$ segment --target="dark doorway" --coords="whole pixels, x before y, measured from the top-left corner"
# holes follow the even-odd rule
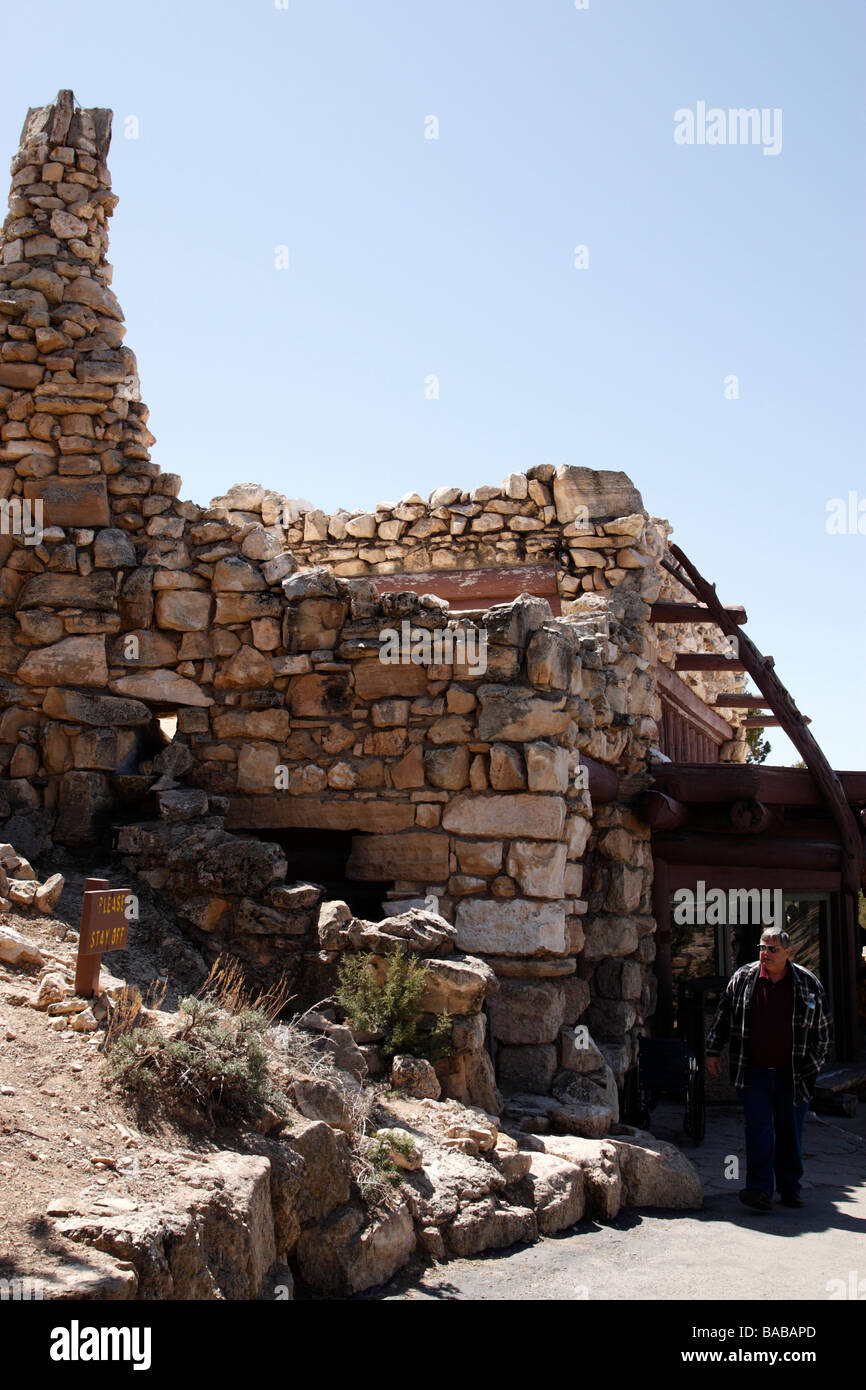
[[[288,860],[287,881],[307,881],[324,886],[328,899],[339,899],[346,902],[355,917],[378,922],[384,915],[383,904],[387,894],[393,887],[393,881],[365,882],[349,879],[345,871],[356,832],[313,829],[262,829],[256,831],[257,837],[279,844]]]

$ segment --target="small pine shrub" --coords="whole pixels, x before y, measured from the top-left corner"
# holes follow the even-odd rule
[[[286,1114],[286,1103],[272,1082],[263,1037],[269,1022],[266,1012],[250,1009],[229,1016],[212,1001],[191,996],[180,1001],[178,1021],[170,1035],[151,1028],[135,1027],[117,1038],[105,1061],[108,1076],[140,1101],[161,1102],[167,1109],[192,1107],[211,1123],[215,1117],[239,1121],[259,1118],[266,1106]]]
[[[428,968],[414,955],[400,950],[389,958],[384,983],[379,983],[371,958],[360,955],[345,955],[338,968],[339,985],[336,996],[353,1026],[366,1031],[383,1033],[382,1054],[387,1060],[400,1052],[435,1062],[450,1052],[451,1017],[446,1011],[438,1016],[432,1029],[425,1031],[418,1027],[419,1005],[427,987]]]

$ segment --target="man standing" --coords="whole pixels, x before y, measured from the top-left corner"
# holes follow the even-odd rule
[[[762,932],[758,960],[735,971],[722,998],[707,1039],[707,1070],[713,1078],[721,1073],[720,1052],[728,1042],[731,1080],[744,1104],[747,1163],[746,1188],[739,1193],[742,1203],[761,1212],[770,1211],[775,1182],[783,1205],[802,1208],[800,1189],[803,1127],[817,1076],[829,1052],[831,1020],[825,994],[819,981],[809,970],[790,962],[790,936],[777,925]]]

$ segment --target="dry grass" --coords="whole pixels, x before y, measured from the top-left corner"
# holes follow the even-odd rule
[[[264,990],[248,985],[243,967],[239,959],[223,953],[214,963],[207,978],[197,993],[199,997],[209,1000],[233,1016],[248,1012],[263,1014],[271,1025],[291,999],[290,986],[285,976]]]
[[[352,1149],[357,1152],[367,1132],[371,1112],[377,1100],[376,1094],[336,1067],[333,1055],[323,1044],[322,1037],[303,1028],[297,1017],[286,1023],[282,1023],[270,1029],[269,1038],[291,1075],[326,1081],[339,1092],[345,1114],[351,1126]]]
[[[124,985],[116,1001],[110,1008],[106,1024],[103,1052],[108,1053],[115,1046],[119,1038],[130,1033],[136,1028],[143,1025],[148,1011],[161,1009],[168,987],[168,981],[152,981],[147,989],[143,1000],[137,987]]]

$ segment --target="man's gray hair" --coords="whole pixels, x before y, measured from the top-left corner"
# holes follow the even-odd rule
[[[778,944],[784,949],[788,949],[790,946],[791,938],[787,931],[777,926],[771,926],[764,929],[761,934],[761,940],[779,938]]]

